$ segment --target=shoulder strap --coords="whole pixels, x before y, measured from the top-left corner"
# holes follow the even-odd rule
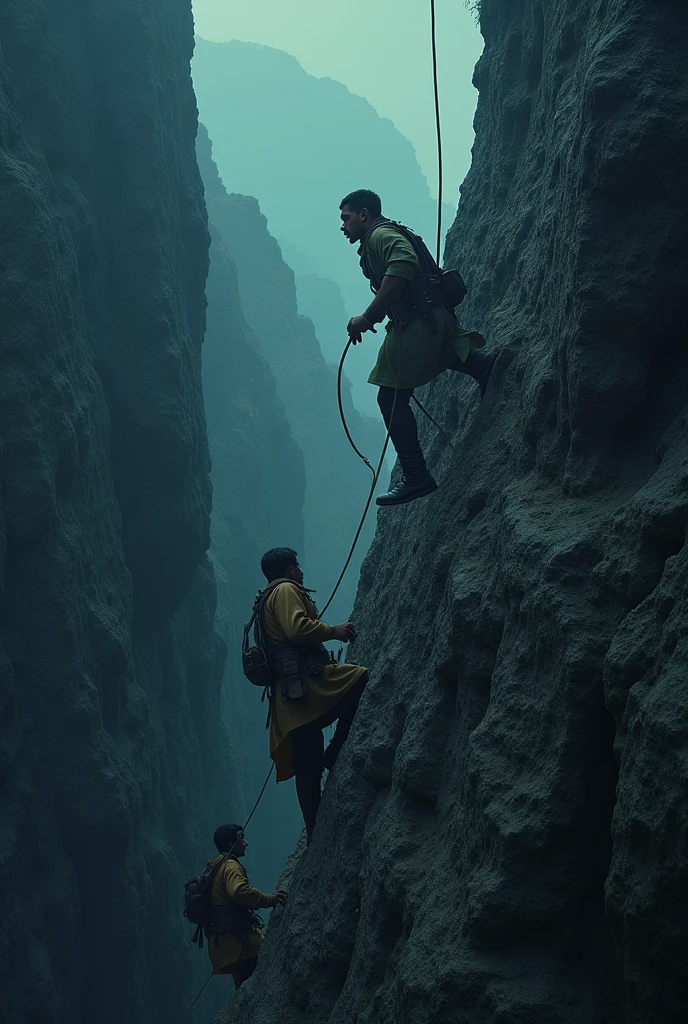
[[[397,221],[389,221],[388,223],[399,231],[411,244],[422,262],[426,263],[428,268],[431,273],[440,273],[440,269],[433,256],[421,236],[406,226]]]
[[[203,873],[205,880],[205,884],[208,890],[211,888],[215,878],[220,869],[229,857],[229,854],[225,854],[214,864],[207,867]]]
[[[216,863],[211,866],[206,868],[202,876],[204,881],[203,894],[206,921],[207,923],[205,927],[209,927],[212,919],[212,891],[215,880],[220,869],[229,858],[229,854],[224,854]],[[193,941],[198,942],[199,948],[202,948],[202,939],[204,926],[199,924]]]
[[[371,238],[378,228],[394,224],[395,223],[387,219],[382,219],[373,224],[363,239],[361,250],[360,249],[361,260],[367,259],[367,249]]]
[[[256,597],[252,611],[252,615],[248,623],[244,626],[243,645],[243,651],[247,652],[250,645],[250,634],[251,628],[255,625],[259,625],[259,616],[270,594],[281,584],[288,581],[280,579],[280,580],[270,584],[261,592]]]
[[[422,238],[411,229],[396,221],[385,219],[373,225],[364,239],[361,254],[361,265],[367,267],[368,271],[367,275],[370,280],[370,269],[367,257],[367,250],[370,239],[377,229],[384,226],[391,227],[395,229],[410,242],[419,259],[421,269],[432,275],[439,275],[441,271],[436,262]],[[375,293],[376,289],[371,279],[371,288]]]

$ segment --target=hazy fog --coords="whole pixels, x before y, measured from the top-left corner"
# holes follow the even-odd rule
[[[357,94],[365,97],[383,117],[390,118],[415,148],[433,196],[436,192],[436,159],[431,70],[429,0],[299,0],[290,4],[280,0],[252,0],[251,4],[234,0],[193,0],[197,34],[212,41],[238,39],[265,44],[291,53],[311,75],[335,78]],[[436,0],[440,83],[446,130],[444,142],[445,200],[455,205],[458,186],[469,168],[472,139],[472,121],[478,94],[471,85],[472,70],[482,50],[482,40],[473,16],[461,0]],[[355,125],[342,125],[342,143],[353,148],[356,144]]]

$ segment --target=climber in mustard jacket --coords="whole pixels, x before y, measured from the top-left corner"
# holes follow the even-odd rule
[[[280,906],[286,902],[287,894],[283,889],[269,895],[249,885],[245,869],[239,862],[239,858],[244,856],[248,845],[244,838],[241,826],[229,824],[219,827],[213,836],[219,854],[207,862],[209,868],[224,858],[213,881],[211,896],[213,924],[208,933],[208,947],[211,963],[215,974],[232,974],[237,988],[254,973],[260,947],[264,938],[260,919],[253,913],[256,909]]]
[[[319,620],[316,608],[303,584],[303,573],[298,563],[297,553],[292,548],[277,548],[266,552],[261,561],[261,568],[268,582],[263,594],[267,594],[259,620],[259,631],[264,641],[272,672],[270,754],[276,765],[277,782],[296,776],[296,790],[309,842],[312,834],[320,801],[323,769],[332,769],[351,727],[368,675],[364,666],[333,663],[322,642],[333,640],[347,642],[355,638],[355,629],[349,622],[330,627]],[[322,730],[337,721],[337,729],[325,751]]]
[[[368,190],[358,190],[346,196],[340,205],[342,232],[351,244],[360,243],[358,251],[363,272],[376,296],[363,314],[349,320],[348,333],[353,344],[360,342],[364,333],[375,330],[375,324],[389,317],[385,337],[368,382],[379,386],[378,403],[402,468],[403,480],[389,492],[376,498],[378,506],[397,505],[428,495],[438,488],[429,471],[419,442],[415,417],[410,405],[414,389],[427,383],[447,369],[459,371],[475,379],[484,395],[496,356],[481,351],[486,339],[477,332],[464,330],[446,302],[436,263],[419,236],[383,216],[380,196]]]

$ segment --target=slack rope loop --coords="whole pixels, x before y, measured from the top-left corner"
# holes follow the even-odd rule
[[[348,441],[354,451],[370,470],[375,478],[375,470],[368,459],[358,448],[355,443],[349,430],[344,411],[342,396],[342,378],[344,362],[349,349],[352,343],[350,338],[344,349],[339,363],[337,381],[337,392],[339,411],[342,424]]]
[[[350,338],[345,347],[339,364],[338,383],[338,396],[340,416],[349,442],[356,453],[374,474],[366,504],[344,566],[326,603],[319,613],[320,618],[322,618],[332,602],[339,588],[351,561],[366,519],[382,469],[390,438],[390,426],[387,426],[386,436],[376,470],[369,461],[359,450],[354,443],[347,425],[343,407],[341,392],[341,384],[343,364],[351,344]],[[398,384],[396,385],[389,423],[392,423],[397,400]]]
[[[438,160],[438,205],[436,251],[436,262],[440,267],[441,249],[441,232],[442,212],[443,178],[442,143],[439,95],[437,51],[436,38],[436,21],[435,0],[431,0],[431,26],[433,79]]]

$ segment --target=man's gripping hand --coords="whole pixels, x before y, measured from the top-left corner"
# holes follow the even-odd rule
[[[370,331],[377,333],[373,324],[364,316],[357,316],[350,319],[347,326],[347,330],[351,341],[354,345],[361,342],[363,333]]]
[[[270,907],[285,906],[287,899],[287,892],[283,890],[278,890],[270,895],[270,901],[271,899]]]
[[[347,643],[356,639],[357,634],[355,628],[351,622],[347,622],[332,627],[332,639]]]

